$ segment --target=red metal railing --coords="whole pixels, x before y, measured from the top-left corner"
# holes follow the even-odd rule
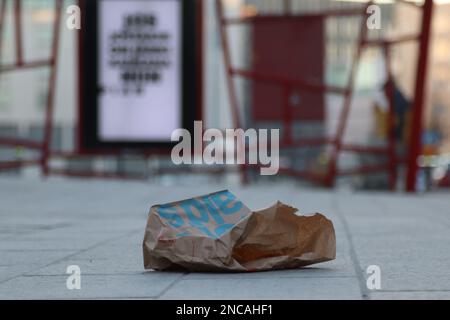
[[[431,29],[431,24],[433,12],[433,0],[426,0],[423,7],[422,25],[421,38],[419,48],[419,58],[416,77],[415,96],[413,106],[412,131],[410,136],[409,147],[408,167],[406,187],[408,192],[414,192],[416,189],[416,185],[418,170],[418,159],[421,154],[422,148],[422,128],[423,126],[422,119],[424,112],[426,82],[428,75],[428,63]]]
[[[54,11],[53,34],[50,57],[44,60],[25,61],[23,51],[23,29],[22,24],[23,4],[22,0],[14,0],[12,10],[14,26],[14,33],[15,61],[11,64],[2,64],[1,54],[4,37],[4,28],[7,9],[7,0],[0,0],[0,76],[5,73],[14,72],[21,70],[45,67],[50,67],[50,74],[45,113],[44,134],[43,142],[20,138],[0,137],[0,145],[11,147],[20,147],[40,151],[40,159],[24,160],[19,160],[0,162],[0,171],[35,165],[39,165],[44,176],[53,175],[62,175],[70,177],[121,179],[146,179],[148,176],[139,177],[135,175],[107,172],[102,172],[98,170],[86,171],[77,171],[53,168],[50,167],[50,159],[58,159],[69,160],[108,156],[117,157],[123,155],[120,150],[115,152],[107,151],[86,151],[81,154],[78,150],[63,152],[51,149],[51,144],[54,125],[55,99],[57,80],[59,49],[61,34],[63,10],[62,6],[64,0],[54,0]],[[142,150],[138,154],[147,160],[151,157],[161,156],[160,151]],[[201,28],[202,9],[201,0],[198,0],[197,9],[199,28]],[[202,74],[201,61],[202,55],[198,54],[198,72]],[[80,113],[76,123],[76,131],[80,132]],[[203,110],[197,108],[197,116],[201,119]],[[198,86],[198,95],[202,96],[202,86]],[[83,1],[77,1],[83,11],[84,10]],[[202,34],[200,29],[197,36],[201,39]],[[82,90],[82,84],[78,82],[79,90]],[[82,81],[79,75],[77,81]],[[82,38],[82,31],[78,34]],[[200,46],[198,51],[203,52]],[[199,47],[202,43],[199,39]]]
[[[344,100],[335,137],[297,140],[292,137],[292,125],[294,121],[287,99],[282,107],[284,116],[282,120],[284,131],[281,148],[289,148],[328,145],[332,147],[328,169],[326,175],[318,175],[305,172],[300,172],[287,168],[282,168],[280,172],[296,177],[308,179],[327,186],[333,186],[337,176],[352,175],[359,175],[385,171],[389,173],[389,184],[391,189],[396,188],[397,178],[397,167],[400,162],[396,152],[396,140],[394,132],[393,78],[390,62],[390,56],[391,46],[410,41],[420,41],[420,54],[418,63],[413,113],[413,127],[409,145],[407,191],[414,191],[417,172],[417,159],[420,154],[421,136],[421,118],[424,106],[425,79],[429,47],[429,39],[433,5],[432,0],[426,0],[423,6],[404,1],[397,1],[422,9],[423,13],[421,34],[405,36],[395,39],[367,40],[367,27],[368,7],[374,3],[370,1],[361,9],[352,9],[331,10],[301,14],[291,14],[292,0],[284,0],[284,13],[280,15],[270,15],[230,18],[225,17],[223,0],[216,0],[216,12],[220,25],[221,40],[225,65],[228,91],[235,128],[240,128],[242,124],[239,114],[240,109],[233,77],[238,76],[257,82],[263,82],[278,85],[283,88],[287,96],[294,85],[310,91],[341,94]],[[234,24],[271,23],[279,22],[281,16],[285,19],[297,19],[301,17],[320,17],[325,18],[347,16],[362,16],[359,38],[356,52],[351,67],[349,80],[345,89],[320,83],[312,83],[304,79],[261,73],[256,70],[239,70],[234,68],[231,59],[230,43],[227,34],[227,27]],[[388,135],[388,145],[384,147],[377,147],[348,145],[344,144],[343,140],[348,121],[354,89],[357,69],[363,49],[369,46],[381,46],[386,60],[386,73],[388,77],[389,104]],[[338,155],[342,152],[368,153],[387,156],[389,160],[388,164],[373,165],[342,171],[338,170]],[[242,166],[243,181],[246,181],[246,171],[250,166]]]
[[[240,76],[256,81],[272,83],[284,87],[286,98],[283,107],[283,123],[286,129],[281,144],[281,148],[296,148],[312,146],[330,145],[332,147],[331,160],[326,175],[298,171],[283,167],[280,172],[293,176],[311,180],[321,184],[332,186],[337,176],[353,174],[363,174],[387,171],[390,175],[391,188],[395,187],[397,175],[397,164],[408,162],[407,191],[414,191],[418,168],[417,159],[421,151],[422,116],[424,107],[425,85],[433,5],[432,0],[425,0],[423,7],[403,0],[396,0],[423,10],[421,34],[417,35],[407,36],[396,39],[370,40],[366,39],[367,29],[363,18],[356,55],[352,64],[349,81],[346,89],[319,83],[313,83],[303,79],[295,79],[259,73],[255,70],[241,70],[233,68],[229,41],[227,35],[227,26],[232,24],[255,23],[254,17],[225,18],[222,0],[216,0],[217,16],[219,20],[221,39],[226,69],[228,94],[229,94],[233,122],[236,128],[241,128],[242,124],[240,115],[236,89],[234,85],[233,76]],[[414,100],[412,133],[410,139],[408,161],[400,160],[395,151],[395,138],[393,134],[393,100],[389,98],[389,142],[387,147],[375,147],[343,144],[343,138],[347,125],[353,94],[356,71],[363,48],[369,46],[381,46],[386,57],[386,61],[390,61],[390,47],[407,41],[420,41],[420,46]],[[0,138],[0,145],[19,146],[42,151],[41,159],[37,160],[22,160],[0,163],[0,170],[40,164],[44,175],[55,173],[72,176],[109,177],[120,177],[106,173],[75,173],[62,170],[52,170],[49,166],[49,159],[53,156],[58,157],[58,153],[53,152],[50,148],[52,137],[58,54],[62,12],[62,0],[55,0],[55,16],[51,55],[49,60],[24,61],[21,17],[22,13],[22,0],[14,0],[15,45],[16,55],[15,63],[8,65],[1,65],[1,57],[7,4],[7,0],[0,0],[0,74],[30,68],[47,67],[51,68],[45,120],[44,141],[40,142],[23,139]],[[332,138],[321,137],[295,140],[292,134],[293,115],[287,102],[288,93],[293,86],[300,87],[306,90],[342,94],[344,100],[336,136]],[[387,155],[390,163],[352,169],[338,172],[338,156],[342,151]],[[306,14],[302,16],[333,17],[356,16],[367,17],[367,8],[373,3],[369,1],[363,9],[331,10]],[[284,17],[299,18],[291,13],[292,4],[290,0],[284,0]],[[276,20],[274,16],[267,15],[262,20],[260,15],[257,20],[258,23],[272,22]],[[386,66],[389,78],[388,90],[392,92],[392,74],[389,62]],[[242,165],[240,169],[245,183],[247,177],[246,171],[252,166]],[[78,157],[75,152],[63,156],[71,158]]]
[[[19,146],[27,149],[40,150],[41,154],[40,160],[19,160],[0,163],[0,170],[24,167],[24,166],[40,164],[44,169],[48,168],[49,152],[51,140],[51,134],[53,126],[53,116],[58,54],[60,25],[62,12],[62,1],[55,0],[54,8],[55,16],[53,28],[53,35],[51,56],[48,60],[28,61],[24,61],[22,17],[23,11],[22,4],[22,0],[17,0],[13,2],[13,13],[15,37],[15,63],[8,65],[2,65],[0,56],[0,76],[4,73],[27,69],[43,67],[50,67],[50,79],[46,109],[46,120],[44,130],[44,138],[42,142],[19,138],[0,138],[0,145],[15,147]],[[0,53],[2,52],[3,38],[3,33],[5,22],[7,4],[6,0],[2,0],[0,7]],[[47,169],[43,173],[48,174]]]

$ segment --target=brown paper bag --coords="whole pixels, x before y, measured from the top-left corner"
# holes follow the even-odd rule
[[[297,210],[280,202],[269,208],[254,212],[249,209],[229,191],[222,191],[208,195],[167,204],[152,206],[149,215],[143,243],[144,265],[145,269],[166,270],[213,271],[258,271],[276,269],[297,268],[334,259],[336,248],[335,234],[332,222],[319,213],[312,216],[300,216],[296,214]]]

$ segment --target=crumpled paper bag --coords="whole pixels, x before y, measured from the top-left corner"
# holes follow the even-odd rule
[[[212,271],[234,271],[238,272],[270,270],[275,269],[297,268],[335,259],[336,244],[334,228],[332,222],[322,215],[302,216],[296,214],[297,210],[280,202],[266,209],[253,212],[248,208],[231,193],[226,190],[208,195],[162,205],[155,205],[150,210],[143,243],[144,265],[145,269],[164,270]]]

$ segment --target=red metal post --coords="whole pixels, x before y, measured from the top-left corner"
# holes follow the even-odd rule
[[[353,95],[353,90],[356,81],[357,69],[367,35],[366,16],[367,18],[367,9],[373,2],[369,1],[361,13],[362,18],[361,27],[357,49],[355,56],[352,62],[351,70],[346,92],[344,96],[343,109],[340,115],[336,137],[336,141],[332,151],[328,170],[327,185],[331,187],[334,184],[337,173],[338,157],[340,153],[347,124]]]
[[[3,34],[4,24],[6,12],[6,0],[2,0],[0,8],[0,65],[1,67],[2,57],[2,52]]]
[[[221,37],[221,41],[223,50],[224,60],[226,72],[227,85],[232,113],[233,123],[236,129],[241,127],[239,112],[239,104],[237,98],[237,94],[233,82],[232,65],[231,56],[230,45],[228,41],[227,32],[225,21],[225,15],[222,0],[216,0],[216,7]]]
[[[198,96],[197,105],[197,120],[203,120],[204,116],[204,66],[204,38],[203,34],[204,30],[204,0],[197,0],[196,9],[196,20],[197,28],[196,32],[197,40],[197,57],[196,61],[197,65],[197,98]]]
[[[55,0],[55,16],[53,30],[53,41],[50,61],[51,69],[47,102],[44,135],[44,141],[42,153],[42,171],[45,177],[49,174],[49,158],[52,139],[53,127],[53,121],[54,105],[56,93],[57,64],[58,62],[59,44],[61,24],[62,8],[62,0]]]
[[[412,112],[412,126],[409,144],[408,168],[407,173],[406,190],[409,192],[416,192],[416,186],[417,176],[419,168],[417,162],[422,150],[422,136],[423,118],[427,83],[429,51],[431,29],[431,25],[433,10],[433,0],[426,0],[423,6],[422,27],[421,39],[419,49],[419,57],[417,69],[415,89],[415,95]]]
[[[16,65],[20,67],[23,63],[23,59],[22,26],[22,20],[21,22],[22,9],[21,4],[22,6],[22,0],[17,0],[13,3],[15,4],[14,9],[15,32],[16,40]]]
[[[397,177],[396,136],[395,135],[395,116],[394,93],[394,81],[391,66],[391,47],[386,43],[383,47],[383,51],[385,56],[385,64],[387,80],[387,88],[388,114],[388,130],[387,137],[388,141],[389,167],[389,185],[391,190],[395,190],[396,187]]]
[[[241,128],[241,124],[239,112],[239,105],[237,97],[237,93],[234,85],[233,78],[233,70],[231,58],[230,43],[229,45],[227,34],[227,26],[225,20],[225,14],[223,5],[222,0],[216,0],[216,9],[221,37],[221,41],[223,50],[224,60],[226,72],[226,77],[227,85],[231,108],[233,123],[236,128]],[[248,179],[247,170],[248,168],[245,164],[240,166],[241,180],[243,184],[248,184]],[[237,142],[245,144],[245,140],[243,141],[239,141]]]
[[[77,64],[78,62],[77,71],[77,80],[76,82],[78,86],[77,90],[78,96],[78,103],[77,114],[78,116],[75,123],[76,127],[76,149],[75,153],[79,154],[86,152],[82,148],[82,142],[83,130],[84,130],[82,122],[83,116],[84,118],[82,104],[84,103],[83,98],[83,83],[84,71],[82,67],[84,64],[83,48],[84,44],[84,36],[80,29],[78,32],[78,37],[75,38],[78,44],[77,51],[78,57]],[[85,0],[77,0],[77,4],[80,8],[82,19],[82,24],[84,24],[85,17],[83,13],[85,13]]]

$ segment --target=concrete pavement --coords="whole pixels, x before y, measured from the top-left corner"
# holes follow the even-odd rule
[[[416,196],[384,193],[359,193],[310,190],[287,185],[253,186],[249,188],[234,187],[229,189],[253,210],[263,208],[278,200],[297,207],[303,213],[322,212],[334,222],[337,238],[337,259],[333,261],[298,270],[242,274],[156,272],[143,270],[141,244],[148,210],[151,205],[190,197],[224,189],[221,185],[163,187],[147,183],[51,179],[46,181],[0,178],[0,299],[184,299],[450,299],[450,195],[443,193]],[[66,268],[70,265],[78,265],[81,269],[81,290],[68,290]],[[368,290],[366,268],[375,264],[381,268],[381,290]]]

